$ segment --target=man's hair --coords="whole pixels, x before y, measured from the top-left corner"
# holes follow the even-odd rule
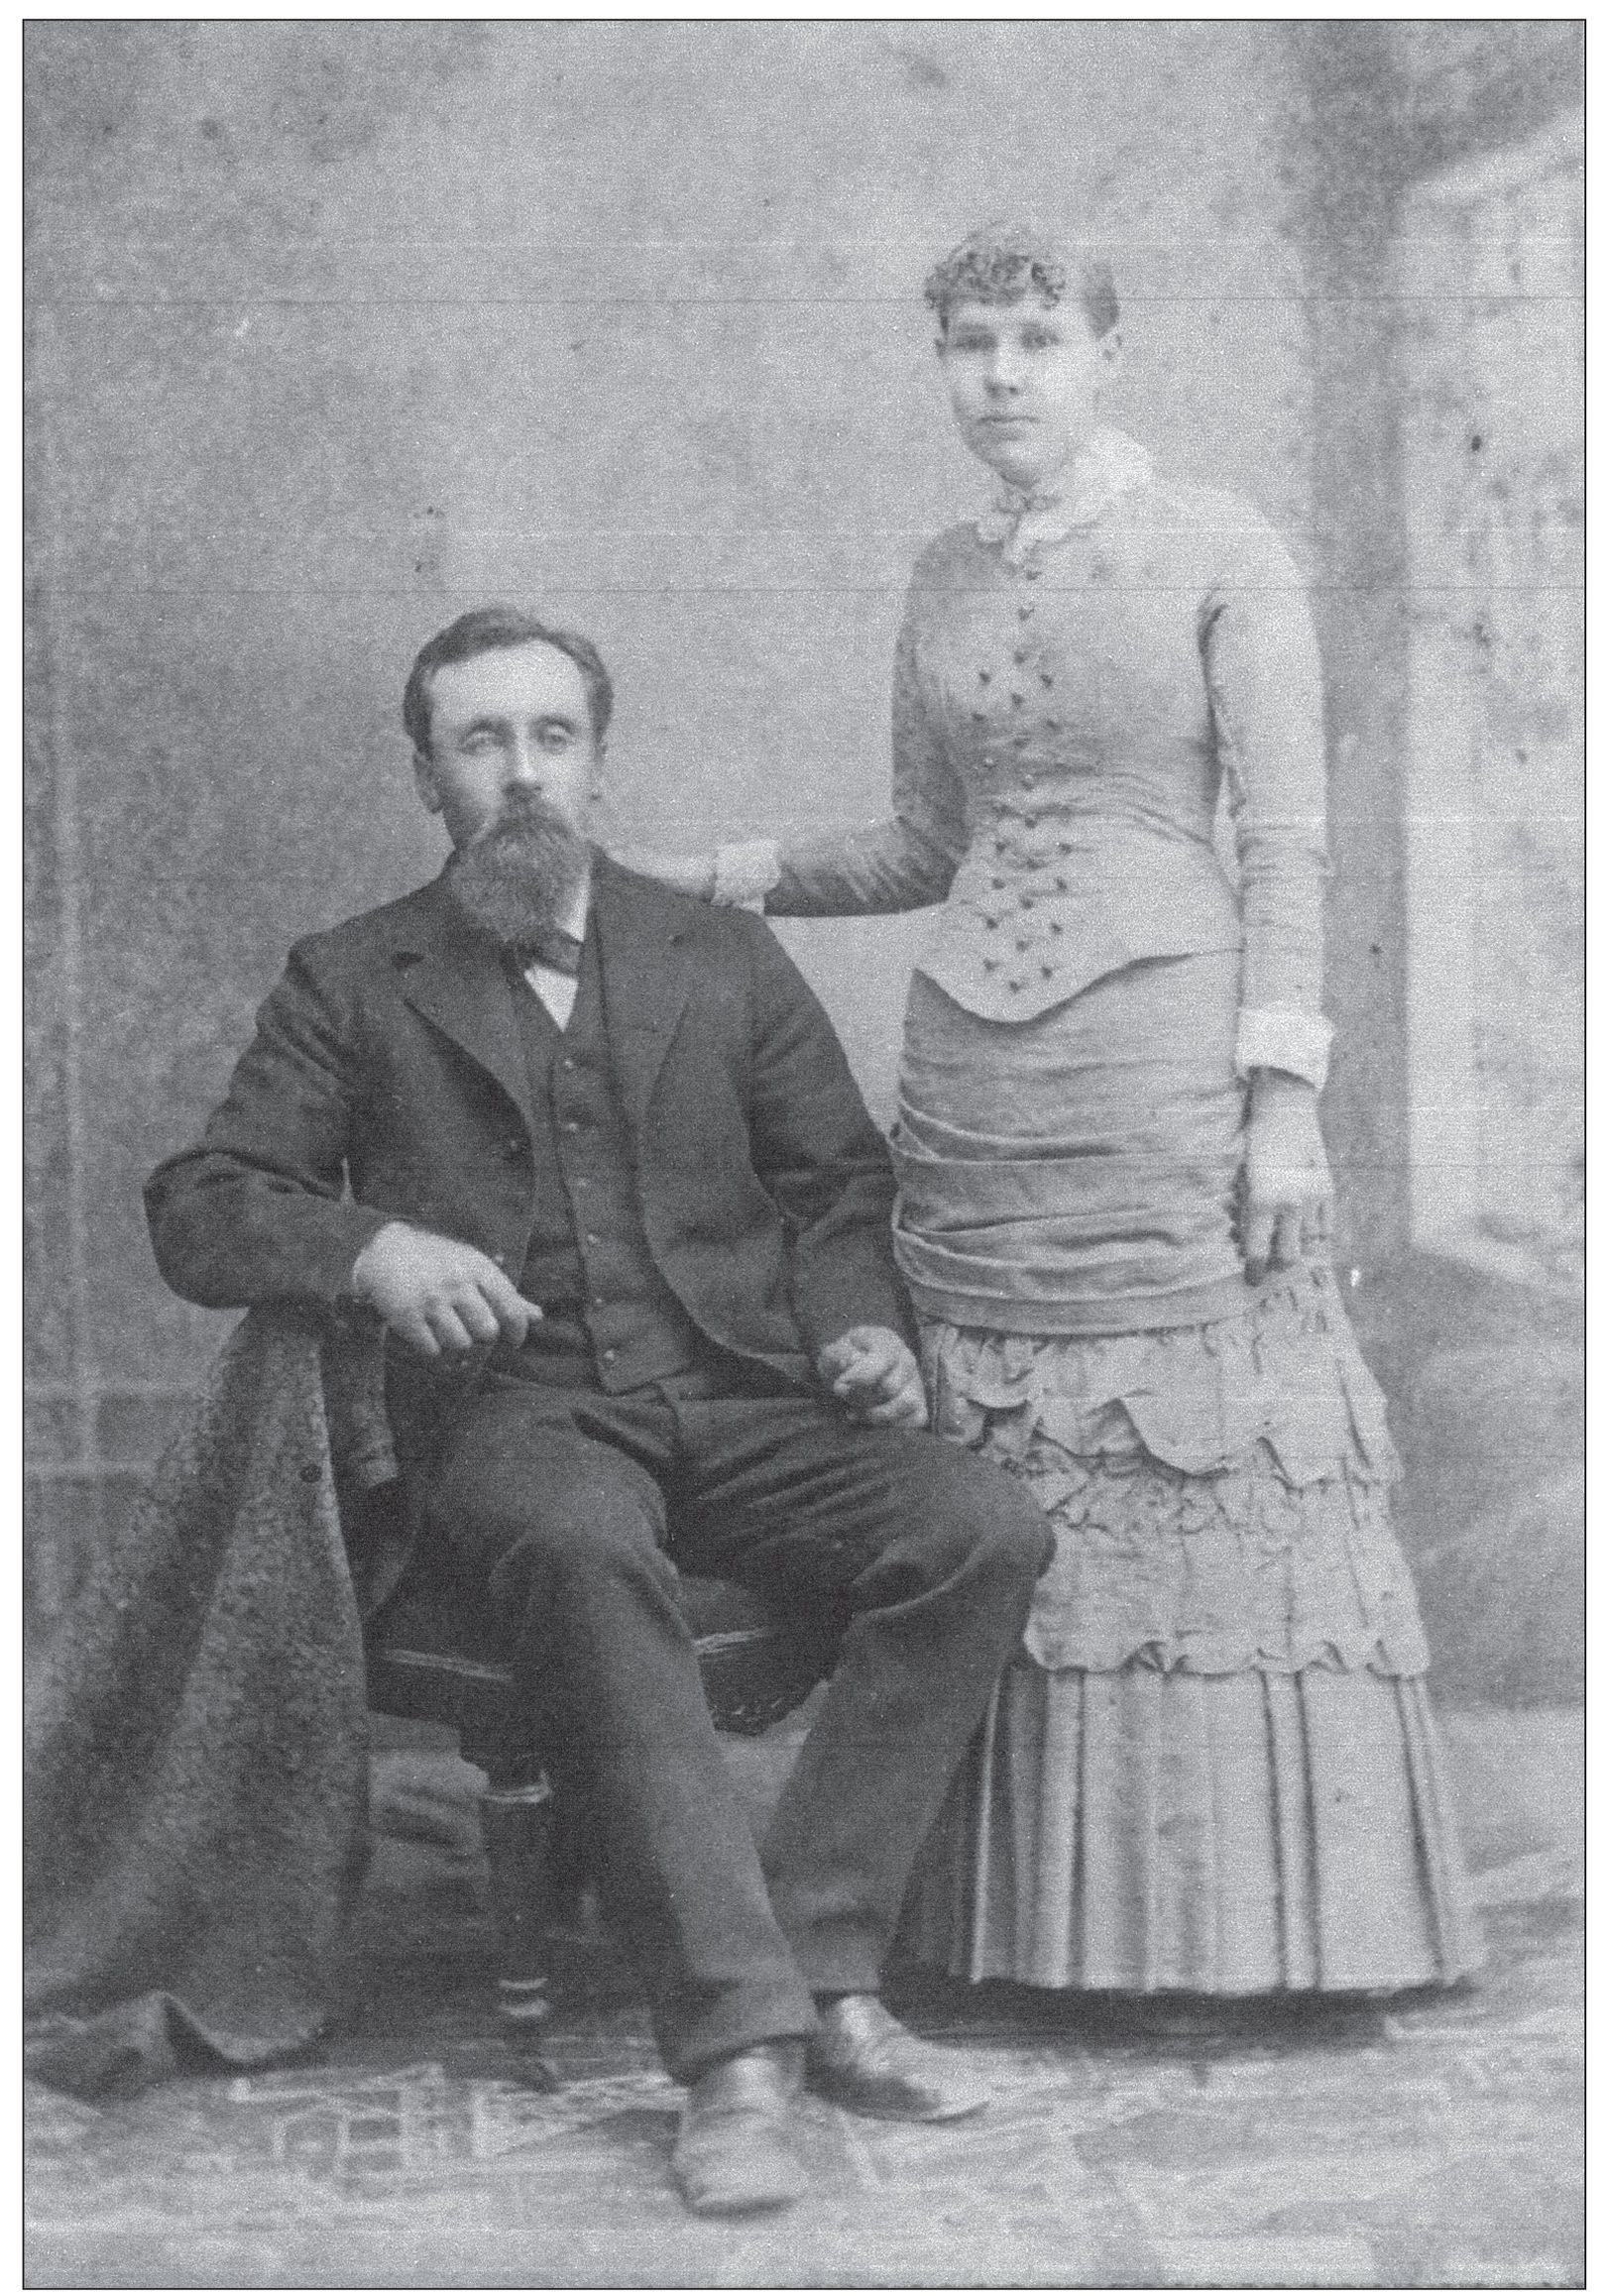
[[[925,282],[925,298],[945,330],[954,305],[967,300],[1007,304],[1034,292],[1053,304],[1072,289],[1096,340],[1117,325],[1120,309],[1110,264],[1101,254],[1064,251],[1034,225],[996,221],[979,226],[932,268]]]
[[[573,660],[584,681],[593,736],[601,746],[613,712],[613,687],[609,673],[595,646],[582,635],[543,625],[516,608],[494,606],[470,610],[432,637],[420,648],[408,675],[402,701],[402,721],[415,751],[426,757],[431,749],[431,680],[440,667],[463,662],[485,652],[537,643],[547,644]]]

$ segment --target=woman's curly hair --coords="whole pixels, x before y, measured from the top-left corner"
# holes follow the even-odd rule
[[[1099,255],[1076,255],[1068,259],[1043,232],[1029,225],[992,221],[976,229],[929,271],[925,284],[925,298],[945,327],[952,307],[962,301],[1012,302],[1032,292],[1055,304],[1072,288],[1096,339],[1110,331],[1119,320],[1119,305],[1109,262]]]

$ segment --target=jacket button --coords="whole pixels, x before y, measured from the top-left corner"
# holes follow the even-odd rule
[[[1013,650],[1013,659],[1016,664],[1024,664],[1028,658],[1028,649],[1024,647],[1018,647]]]
[[[605,1363],[613,1364],[618,1358],[618,1350],[612,1347],[604,1350],[603,1359]]]

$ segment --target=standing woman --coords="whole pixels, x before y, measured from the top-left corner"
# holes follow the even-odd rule
[[[1330,1030],[1320,1014],[1324,787],[1320,670],[1303,580],[1267,521],[1236,498],[1175,482],[1098,413],[1120,351],[1111,273],[1014,227],[985,227],[959,246],[926,282],[960,435],[1000,484],[985,516],[940,534],[917,562],[895,659],[892,817],[859,834],[649,866],[724,900],[762,897],[770,915],[850,915],[943,904],[910,986],[896,1129],[898,1257],[920,1315],[936,1425],[1028,1482],[1056,1526],[1058,1551],[907,1910],[906,1942],[957,1974],[1049,1987],[1212,1995],[1400,1988],[1458,1978],[1478,1954],[1424,1672],[1428,1660],[1409,1572],[1387,1517],[1396,1456],[1327,1265],[1331,1189],[1317,1114]],[[1212,824],[1223,785],[1237,838],[1237,885],[1217,861]]]

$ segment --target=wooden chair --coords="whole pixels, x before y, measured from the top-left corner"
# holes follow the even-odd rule
[[[426,1557],[416,1562],[370,1630],[366,1649],[368,1703],[373,1712],[454,1726],[464,1758],[484,1771],[489,1782],[481,1807],[500,1946],[499,2008],[509,2028],[532,2027],[547,2015],[548,1941],[555,1926],[570,1918],[588,1874],[584,1818],[553,1792],[537,1747],[518,1727],[510,1666],[500,1649],[495,1624],[464,1603],[443,1571]],[[686,1576],[680,1591],[716,1728],[755,1736],[794,1709],[830,1667],[830,1655],[778,1619],[761,1597],[731,1582]]]

